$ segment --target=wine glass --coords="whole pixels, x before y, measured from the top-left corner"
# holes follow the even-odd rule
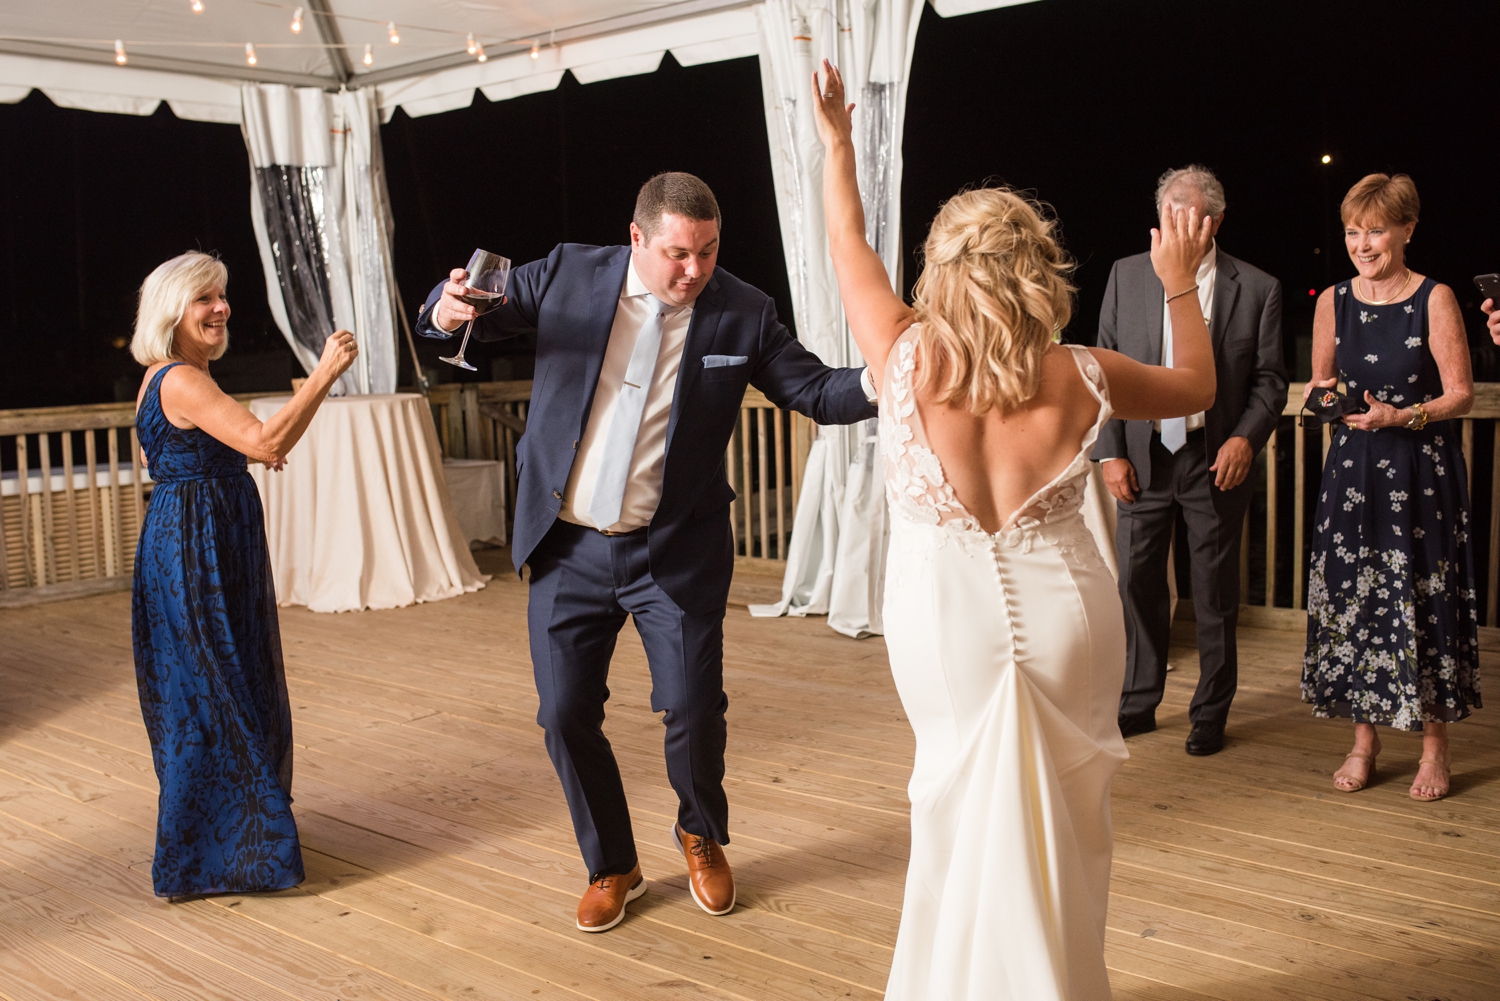
[[[511,259],[477,248],[468,262],[465,280],[466,292],[458,298],[475,309],[477,315],[481,315],[502,304],[511,266]],[[466,361],[464,355],[474,321],[469,320],[459,351],[454,357],[439,357],[441,361],[469,371],[477,371],[475,367]]]

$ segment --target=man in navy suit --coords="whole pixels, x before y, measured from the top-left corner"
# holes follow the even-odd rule
[[[531,567],[528,629],[546,745],[562,783],[591,882],[578,907],[577,928],[603,932],[622,921],[626,904],[645,892],[619,768],[602,730],[610,658],[627,615],[633,617],[650,662],[653,711],[664,712],[666,765],[680,807],[670,835],[686,860],[694,901],[716,917],[733,910],[736,888],[721,846],[729,843],[727,799],[723,787],[727,700],[722,685],[723,622],[734,559],[724,456],[749,383],[779,406],[805,414],[820,424],[847,424],[874,417],[874,391],[862,369],[829,369],[789,335],[768,296],[716,267],[721,219],[713,192],[692,174],[666,173],[650,179],[639,192],[627,248],[564,244],[512,273],[505,304],[477,318],[472,336],[482,341],[535,332],[538,352],[526,435],[520,440],[513,560]],[[449,337],[476,313],[462,301],[464,272],[457,270],[430,294],[416,325],[424,336]]]

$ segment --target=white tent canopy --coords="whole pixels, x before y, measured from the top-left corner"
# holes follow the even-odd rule
[[[0,102],[17,102],[35,87],[63,107],[148,116],[165,100],[178,117],[239,124],[241,81],[331,89],[375,86],[380,113],[387,119],[399,105],[415,116],[467,107],[477,87],[492,101],[554,88],[568,69],[583,83],[654,71],[668,50],[683,66],[753,55],[760,49],[754,0],[563,0],[481,3],[458,0],[306,0],[302,3],[267,0],[199,0],[202,12],[193,13],[193,0],[54,0],[48,3],[9,3],[0,8]],[[946,17],[1028,0],[931,0],[938,13]],[[484,64],[466,50],[470,33],[488,57]],[[127,64],[116,64],[115,40],[123,43]],[[255,65],[248,64],[246,44],[254,45]],[[301,32],[290,30],[299,9]],[[844,0],[856,6],[872,6],[867,0]],[[392,23],[401,41],[391,44]]]

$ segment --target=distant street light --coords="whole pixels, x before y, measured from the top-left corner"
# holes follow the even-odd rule
[[[1321,162],[1326,165],[1331,163],[1331,156],[1326,154],[1321,157]]]

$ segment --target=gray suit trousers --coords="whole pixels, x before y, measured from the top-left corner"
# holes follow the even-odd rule
[[[1122,716],[1156,709],[1162,699],[1165,687],[1171,613],[1167,559],[1178,511],[1186,523],[1201,675],[1189,710],[1192,722],[1224,722],[1237,687],[1236,625],[1240,600],[1240,560],[1242,528],[1252,494],[1252,483],[1248,480],[1228,492],[1216,488],[1202,428],[1189,434],[1187,444],[1175,455],[1162,446],[1158,435],[1152,434],[1150,484],[1131,505],[1118,504],[1117,549],[1120,593],[1126,615],[1127,665],[1120,707]]]

